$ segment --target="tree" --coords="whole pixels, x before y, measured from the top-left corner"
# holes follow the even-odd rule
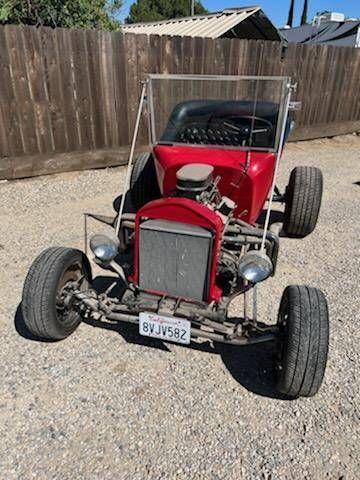
[[[137,0],[130,7],[129,15],[124,22],[129,23],[134,23],[154,21],[190,16],[191,6],[191,0]],[[200,0],[195,0],[194,9],[195,14],[209,13],[202,4]]]
[[[301,20],[301,25],[305,25],[307,22],[308,4],[308,0],[304,0],[304,4],[303,9]]]
[[[294,7],[294,0],[291,0],[290,5],[288,16],[288,18],[287,25],[291,27],[293,26]]]
[[[122,6],[122,0],[25,0],[0,0],[0,23],[24,24],[28,25],[58,27],[68,27],[93,28],[114,30],[119,28],[120,22],[116,19],[116,15]]]

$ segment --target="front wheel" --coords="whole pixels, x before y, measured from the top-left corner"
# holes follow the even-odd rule
[[[329,338],[329,324],[327,303],[324,294],[318,289],[305,286],[288,286],[283,293],[278,316],[278,322],[281,344],[279,352],[278,375],[278,390],[282,393],[291,397],[311,397],[317,393],[321,385],[324,375],[327,361]]]
[[[78,326],[81,321],[80,314],[73,307],[71,303],[65,301],[67,290],[70,286],[77,285],[78,290],[86,290],[91,280],[91,267],[86,257],[80,250],[60,247],[51,247],[40,254],[32,264],[25,280],[22,297],[22,312],[25,325],[31,333],[40,338],[51,340],[60,340],[70,335]]]

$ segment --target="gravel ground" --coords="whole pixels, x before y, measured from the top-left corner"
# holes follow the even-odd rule
[[[275,317],[282,291],[290,283],[310,284],[323,289],[329,302],[331,321],[331,344],[325,382],[315,398],[287,401],[278,397],[273,387],[274,373],[271,362],[271,347],[213,349],[206,343],[188,348],[148,341],[139,337],[134,329],[123,325],[106,329],[82,324],[73,336],[59,343],[42,343],[27,338],[18,308],[24,277],[34,257],[49,245],[82,246],[82,211],[112,213],[112,200],[119,192],[124,176],[124,168],[72,173],[0,184],[0,245],[1,275],[0,326],[3,339],[0,354],[0,478],[13,479],[191,479],[356,479],[360,477],[359,404],[359,255],[355,262],[353,252],[359,254],[360,137],[346,137],[288,145],[283,161],[280,182],[283,186],[294,165],[316,165],[322,168],[325,179],[324,199],[318,229],[305,240],[282,239],[278,274],[260,288],[261,318],[266,321]]]

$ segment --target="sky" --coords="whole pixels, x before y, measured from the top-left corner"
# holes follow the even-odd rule
[[[219,11],[227,8],[254,5],[259,5],[276,26],[281,27],[286,24],[290,0],[241,0],[237,3],[236,0],[202,0],[203,5],[210,11]],[[349,17],[360,17],[360,0],[308,0],[309,7],[308,12],[308,19],[311,19],[317,11],[327,10],[342,13]],[[303,0],[295,0],[295,7],[294,26],[299,25],[303,4]],[[133,1],[131,0],[125,0],[124,4],[124,8],[120,17],[122,21],[127,16],[128,10]]]

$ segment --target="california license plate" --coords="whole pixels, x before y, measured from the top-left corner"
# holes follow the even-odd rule
[[[190,344],[191,322],[180,318],[163,316],[152,313],[142,312],[139,316],[139,333],[144,336],[162,339],[183,344]]]

